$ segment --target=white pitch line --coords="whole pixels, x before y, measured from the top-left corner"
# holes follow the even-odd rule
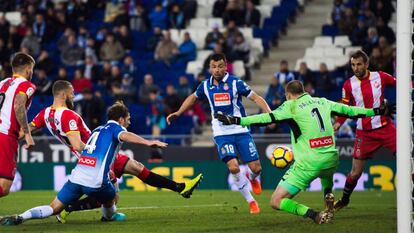
[[[174,208],[201,208],[210,207],[214,207],[229,206],[225,204],[204,204],[202,205],[191,205],[173,206],[144,206],[128,207],[116,208],[119,210],[129,210],[146,209],[155,209]],[[98,209],[92,209],[83,211],[81,212],[91,211],[95,211]]]

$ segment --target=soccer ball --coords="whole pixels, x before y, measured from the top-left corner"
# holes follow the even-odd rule
[[[275,148],[270,159],[272,165],[278,168],[283,169],[289,166],[293,161],[293,154],[292,150],[288,147],[284,146],[279,146]]]

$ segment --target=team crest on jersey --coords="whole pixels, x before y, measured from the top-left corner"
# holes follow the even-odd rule
[[[29,87],[26,92],[27,96],[30,98],[33,94],[34,93],[34,89],[31,87]]]
[[[77,130],[77,125],[75,120],[70,120],[69,122],[69,126],[70,130]]]
[[[376,81],[375,80],[374,85],[375,88],[379,88],[380,85],[378,81]]]
[[[229,87],[227,83],[224,83],[223,89],[225,90],[229,90]]]
[[[214,101],[214,105],[217,106],[223,106],[230,105],[231,103],[230,98],[230,94],[228,93],[214,93],[213,97]]]

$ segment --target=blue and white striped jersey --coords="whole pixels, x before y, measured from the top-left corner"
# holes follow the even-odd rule
[[[218,86],[214,85],[212,76],[200,84],[194,94],[198,99],[204,95],[206,96],[210,105],[212,116],[218,112],[222,112],[223,114],[241,117],[246,116],[245,110],[242,104],[242,96],[249,97],[253,93],[250,88],[245,82],[234,76],[227,73],[223,79],[220,82]],[[249,128],[238,125],[225,125],[212,117],[212,127],[214,136],[237,134],[249,132]]]
[[[122,143],[119,137],[122,132],[127,130],[117,122],[110,119],[106,124],[95,129],[88,140],[80,158],[78,160],[77,166],[73,169],[69,180],[74,183],[87,187],[98,188],[107,183],[110,182],[109,175],[109,171],[116,156],[115,156],[119,149]]]

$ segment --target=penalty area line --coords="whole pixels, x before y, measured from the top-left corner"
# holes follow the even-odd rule
[[[131,210],[148,209],[156,209],[175,208],[203,208],[214,207],[218,207],[229,206],[226,204],[203,204],[201,205],[190,205],[172,206],[140,206],[130,207],[126,207],[116,208],[119,210]],[[92,209],[90,210],[84,210],[87,211],[96,211],[96,209]]]

